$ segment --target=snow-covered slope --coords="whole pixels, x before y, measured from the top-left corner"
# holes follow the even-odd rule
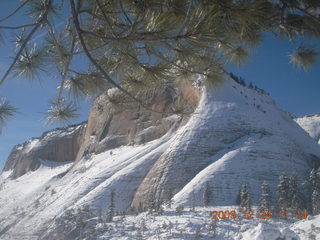
[[[309,133],[309,135],[319,143],[320,143],[320,114],[316,114],[314,115],[306,116],[298,118],[295,119],[295,120],[305,131]]]
[[[304,176],[310,167],[311,162],[314,156],[320,157],[319,146],[284,112],[278,109],[270,97],[247,88],[229,80],[222,85],[204,88],[202,97],[198,107],[187,124],[178,130],[174,137],[174,142],[156,162],[136,192],[133,202],[135,207],[153,196],[157,199],[162,198],[167,199],[172,191],[175,195],[174,198],[177,204],[190,205],[194,201],[196,205],[201,205],[206,184],[208,184],[213,196],[212,204],[234,204],[239,190],[242,183],[247,182],[253,193],[254,202],[258,197],[260,184],[264,180],[268,181],[274,191],[279,176],[283,173],[291,174],[296,171],[300,176]]]
[[[228,79],[223,84],[203,86],[201,99],[194,113],[181,125],[180,117],[176,115],[165,117],[163,121],[170,121],[170,129],[159,138],[149,142],[118,146],[104,151],[98,154],[86,154],[70,168],[68,163],[56,166],[47,164],[14,180],[9,178],[10,171],[3,172],[1,176],[0,205],[0,233],[1,239],[37,239],[41,236],[45,236],[48,226],[52,227],[53,219],[58,219],[69,209],[76,209],[89,205],[95,215],[105,215],[110,207],[111,192],[115,193],[115,210],[125,211],[131,208],[144,208],[156,201],[161,201],[173,197],[174,206],[182,205],[187,206],[202,206],[205,187],[209,186],[211,193],[210,205],[234,205],[237,197],[238,191],[242,183],[248,182],[255,204],[259,195],[259,187],[263,180],[267,180],[274,191],[280,174],[297,172],[301,178],[305,177],[311,166],[319,164],[320,146],[284,112],[278,109],[270,97],[248,88]],[[88,136],[93,139],[100,139],[91,132]],[[86,147],[90,147],[90,142],[86,142]],[[88,125],[95,125],[89,120]],[[29,186],[21,192],[25,185]]]

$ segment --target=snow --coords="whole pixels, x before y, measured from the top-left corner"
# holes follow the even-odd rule
[[[320,115],[318,114],[314,114],[316,115],[302,117],[300,118],[296,118],[295,120],[309,135],[319,143],[320,143]]]
[[[96,224],[98,235],[96,239],[136,239],[139,230],[132,228],[134,222],[138,226],[144,220],[148,228],[142,233],[145,239],[195,239],[198,233],[202,239],[212,239],[213,233],[208,230],[210,223],[210,212],[217,209],[228,210],[237,208],[234,204],[236,195],[243,182],[248,182],[256,203],[258,197],[260,185],[263,180],[268,180],[273,191],[277,183],[276,176],[283,172],[291,173],[297,171],[302,177],[309,169],[306,159],[312,154],[320,157],[320,147],[283,111],[277,108],[269,96],[251,90],[228,79],[223,85],[204,87],[201,102],[188,122],[177,130],[173,128],[163,137],[142,145],[122,146],[99,154],[87,156],[77,163],[57,163],[41,160],[41,167],[14,180],[9,178],[11,172],[2,172],[0,180],[0,239],[23,239],[27,240],[38,239],[40,235],[53,231],[55,227],[55,220],[61,218],[69,210],[82,208],[88,205],[94,214],[105,216],[109,210],[111,190],[115,190],[115,211],[128,210],[134,198],[145,193],[140,188],[143,182],[149,187],[155,183],[144,179],[157,165],[160,169],[164,169],[164,173],[156,184],[159,189],[170,184],[180,186],[174,196],[173,209],[166,208],[163,215],[142,213],[137,216],[116,217],[115,222]],[[305,220],[295,221],[291,220],[281,221],[274,219],[264,220],[219,220],[215,239],[274,239],[286,237],[286,239],[304,239],[313,231],[319,236],[320,216]],[[203,197],[206,183],[210,184],[214,197],[212,204],[217,206],[208,208],[198,207],[194,213],[189,207],[180,215],[176,213],[175,208],[180,205],[187,207],[192,205],[203,206]],[[27,145],[27,151],[31,151],[44,142],[47,137],[58,135],[71,135],[73,131],[58,130],[31,141]],[[176,226],[169,229],[165,226],[171,223]],[[178,116],[171,116],[169,122]],[[168,164],[167,159],[172,159]]]

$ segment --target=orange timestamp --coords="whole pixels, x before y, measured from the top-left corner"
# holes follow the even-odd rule
[[[301,219],[305,219],[309,216],[306,210],[302,211],[298,210],[294,212],[290,211],[283,210],[285,211],[248,211],[224,210],[222,211],[210,211],[211,219],[267,219],[274,218],[285,219],[296,218]]]

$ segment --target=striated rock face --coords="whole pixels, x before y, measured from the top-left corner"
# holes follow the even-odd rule
[[[130,110],[117,107],[117,105],[110,102],[107,94],[103,94],[96,99],[91,109],[88,122],[80,125],[55,130],[44,133],[41,137],[30,140],[22,145],[14,147],[4,167],[4,171],[12,170],[12,177],[17,178],[29,171],[33,171],[39,168],[40,164],[40,160],[47,160],[56,162],[77,161],[87,157],[91,154],[96,154],[125,145],[139,144],[143,144],[163,136],[177,122],[183,122],[181,117],[175,116],[171,117],[178,106],[182,104],[186,110],[191,111],[196,107],[200,97],[200,90],[188,85],[181,85],[179,89],[169,85],[161,90],[157,89],[150,93],[148,106],[155,112],[146,111],[145,109],[135,108]]]
[[[24,143],[24,144],[15,146],[12,150],[4,167],[3,171],[7,171],[12,170],[12,175],[10,177],[17,178],[29,171],[33,171],[39,168],[41,160],[45,160],[57,162],[65,162],[74,161],[76,157],[83,139],[86,126],[86,122],[82,124],[58,129],[44,133],[40,138],[35,138]]]
[[[254,204],[257,204],[260,194],[260,184],[266,180],[274,194],[279,176],[285,173],[289,175],[296,172],[301,180],[305,180],[310,169],[320,165],[320,146],[285,112],[277,108],[270,96],[228,79],[219,85],[207,85],[197,88],[188,85],[177,88],[169,87],[151,93],[149,106],[159,112],[170,112],[170,114],[162,114],[135,109],[126,111],[115,107],[104,94],[96,100],[92,108],[87,126],[79,126],[70,131],[53,132],[40,140],[35,139],[15,149],[12,154],[18,155],[7,162],[6,169],[0,176],[0,205],[5,207],[0,208],[0,239],[19,239],[19,236],[31,236],[25,239],[58,239],[46,237],[46,229],[54,229],[60,231],[52,220],[61,217],[67,209],[79,209],[88,205],[96,215],[106,215],[110,208],[110,201],[114,198],[114,210],[125,211],[131,208],[146,208],[168,199],[172,199],[174,208],[179,205],[190,206],[195,205],[200,206],[204,205],[204,193],[210,191],[208,205],[235,205],[239,189],[244,182],[248,184]],[[16,181],[8,178],[11,168],[18,177],[33,166],[33,160],[38,158],[56,161],[76,160],[75,164],[61,164],[57,166],[51,163],[43,164],[31,174],[26,174]],[[194,110],[193,114],[182,117],[171,113],[180,104]],[[79,152],[72,144],[63,143],[64,135],[80,140]],[[54,158],[50,158],[49,149],[55,149]],[[69,149],[73,149],[69,157],[65,156]],[[60,142],[54,147],[53,138]],[[42,152],[35,158],[37,152]]]
[[[191,111],[196,107],[200,97],[200,90],[189,85],[179,86],[179,90],[170,85],[162,89],[156,89],[150,93],[148,108],[155,110],[153,113],[142,108],[130,109],[126,109],[120,108],[113,104],[108,99],[108,95],[104,94],[97,98],[92,107],[90,113],[84,140],[77,157],[77,161],[91,153],[98,154],[105,151],[116,148],[123,145],[143,144],[161,137],[172,127],[174,123],[182,119],[178,117],[171,117],[179,104],[189,111]]]
[[[283,111],[277,108],[269,96],[247,88],[229,80],[219,86],[208,86],[203,89],[202,97],[198,107],[187,124],[178,130],[173,143],[157,160],[139,186],[132,201],[132,206],[137,207],[148,203],[149,199],[162,200],[169,199],[174,196],[175,204],[192,205],[202,205],[205,188],[209,187],[212,195],[211,204],[223,205],[228,204],[235,204],[238,192],[243,183],[248,183],[255,203],[259,197],[259,189],[263,180],[268,181],[273,191],[277,187],[279,176],[284,173],[289,174],[296,172],[303,178],[311,167],[320,165],[320,149],[306,133]]]
[[[319,143],[320,143],[320,114],[315,114],[313,115],[296,118],[295,120],[309,135]]]

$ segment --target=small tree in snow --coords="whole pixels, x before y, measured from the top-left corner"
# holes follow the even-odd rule
[[[310,209],[313,214],[317,214],[314,212],[319,212],[318,202],[317,195],[319,199],[320,187],[320,169],[319,167],[317,171],[315,168],[310,171],[309,178],[308,180],[311,185],[311,188],[308,194],[309,196],[309,203]]]
[[[192,204],[191,211],[195,213],[196,212],[195,207],[196,207],[196,203],[195,194],[193,190],[192,195]]]
[[[296,173],[292,175],[289,180],[289,187],[288,194],[289,206],[290,210],[294,213],[298,210],[301,209],[302,201],[301,193],[299,192],[298,183],[298,176]]]
[[[311,183],[313,191],[317,186],[319,184],[317,184],[320,179],[318,179],[318,175],[317,172],[318,172],[317,170],[313,168],[310,173],[309,176],[309,182]]]
[[[261,194],[259,204],[259,212],[262,211],[270,211],[272,209],[272,205],[271,194],[270,188],[267,182],[265,181],[264,181],[261,186]]]
[[[210,195],[212,195],[209,184],[207,183],[206,183],[203,195],[203,205],[206,207],[210,205],[210,201],[212,198],[212,196]]]
[[[243,210],[247,211],[251,210],[251,197],[247,184],[243,184],[240,192],[240,210],[243,211]]]
[[[288,209],[289,205],[288,193],[289,189],[288,183],[288,179],[286,175],[281,175],[279,179],[279,183],[277,187],[277,205],[278,211],[284,211]]]
[[[166,205],[167,203],[168,208],[171,208],[173,202],[172,197],[173,199],[173,192],[172,188],[169,188],[167,195],[167,197],[165,201]]]
[[[312,211],[313,215],[315,215],[320,214],[320,191],[319,189],[315,189],[312,194],[311,203],[312,201]]]
[[[109,208],[107,214],[107,222],[112,222],[113,220],[115,208],[115,193],[113,189],[111,189],[110,194],[110,201],[109,205],[110,203]]]

